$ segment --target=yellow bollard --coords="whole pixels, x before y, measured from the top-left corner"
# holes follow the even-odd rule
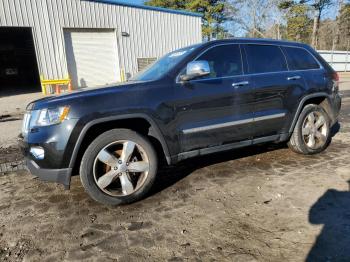
[[[44,80],[42,74],[40,77],[41,87],[43,95],[47,95],[46,86],[44,83]]]
[[[120,76],[121,82],[125,82],[125,73],[123,68],[121,68],[120,72]]]

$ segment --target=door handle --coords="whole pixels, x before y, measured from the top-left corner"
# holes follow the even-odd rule
[[[290,77],[287,77],[287,79],[288,81],[293,80],[297,80],[301,79],[301,76],[294,76]]]
[[[250,83],[247,81],[243,81],[241,82],[233,83],[232,86],[233,87],[237,88],[243,86],[247,85]]]

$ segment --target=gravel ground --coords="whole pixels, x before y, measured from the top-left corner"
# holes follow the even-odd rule
[[[18,161],[23,159],[23,157],[19,150],[18,146],[11,146],[4,148],[0,147],[0,164],[3,164]]]
[[[71,191],[65,191],[58,185],[41,182],[24,171],[8,173],[0,177],[0,261],[74,261],[78,260],[97,261],[305,261],[350,261],[350,193],[349,189],[350,171],[350,99],[346,98],[340,120],[340,130],[335,136],[329,148],[323,153],[313,156],[304,156],[293,153],[282,145],[264,145],[190,160],[175,167],[164,170],[159,174],[156,187],[150,197],[135,204],[117,207],[106,207],[92,201],[83,190],[78,177],[74,177]]]
[[[77,260],[98,261],[319,261],[350,261],[350,119],[350,98],[345,98],[340,121],[340,129],[329,148],[324,153],[314,156],[303,156],[292,153],[283,145],[265,145],[194,159],[161,171],[152,194],[146,199],[135,204],[118,207],[106,207],[93,202],[84,191],[77,176],[73,178],[72,190],[64,191],[62,186],[41,182],[24,171],[8,172],[0,176],[0,261],[55,261],[60,260],[73,261]],[[8,108],[0,97],[0,164],[22,160],[16,145],[16,137],[20,131],[21,121],[24,106],[17,107],[15,102]],[[350,96],[350,82],[341,83],[341,91]],[[29,97],[20,97],[20,101],[27,101]]]
[[[1,120],[0,118],[0,164],[1,162],[1,155],[6,148],[12,147],[16,147],[17,145],[17,138],[20,133],[21,128],[22,124],[22,120],[23,116],[21,114],[19,118],[15,117],[15,118],[10,117],[9,120]]]
[[[31,101],[36,100],[44,96],[42,94],[41,92],[31,92],[19,94],[15,92],[10,92],[4,93],[1,89],[0,94],[0,115],[4,115],[11,114],[9,115],[22,113],[25,111],[26,107]]]

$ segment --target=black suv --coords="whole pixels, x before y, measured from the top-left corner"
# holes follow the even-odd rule
[[[320,56],[317,52],[307,45],[291,42],[255,39],[234,39],[209,42],[180,49],[168,54],[126,83],[81,91],[65,95],[50,97],[35,101],[28,105],[23,125],[21,146],[27,159],[27,166],[32,174],[44,180],[58,182],[69,188],[72,174],[80,173],[82,184],[90,196],[101,203],[113,205],[135,201],[146,195],[155,180],[158,164],[163,159],[170,165],[191,157],[267,142],[286,142],[293,151],[304,154],[319,153],[327,147],[331,139],[330,128],[336,123],[342,101],[338,93],[338,75]]]

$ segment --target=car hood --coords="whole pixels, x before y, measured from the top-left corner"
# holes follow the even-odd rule
[[[98,96],[111,95],[113,94],[127,92],[132,89],[146,85],[150,81],[130,81],[132,82],[118,83],[104,86],[89,88],[84,88],[76,90],[72,92],[59,95],[54,95],[46,97],[36,100],[32,102],[27,106],[27,110],[36,110],[44,108],[50,108],[62,105],[69,105],[73,101],[80,99],[86,99],[92,96]]]

